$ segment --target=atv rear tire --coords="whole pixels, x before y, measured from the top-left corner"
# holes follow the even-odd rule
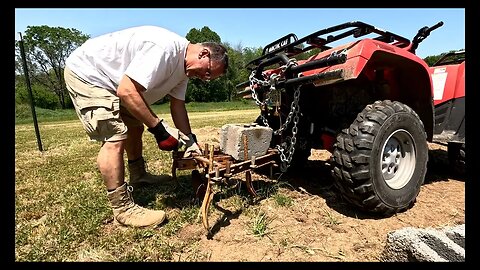
[[[348,201],[365,211],[389,216],[395,213],[404,211],[412,207],[423,183],[427,168],[428,156],[428,148],[424,126],[418,115],[407,105],[394,101],[385,100],[376,102],[365,107],[348,129],[344,129],[338,136],[334,145],[332,174],[335,180],[335,186],[340,190],[343,197]]]

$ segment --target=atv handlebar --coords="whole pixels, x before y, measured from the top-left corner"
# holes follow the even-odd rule
[[[430,32],[442,26],[443,26],[443,21],[441,21],[439,22],[433,26],[429,28],[429,32]]]
[[[412,40],[412,42],[409,48],[408,47],[408,51],[415,53],[415,51],[418,47],[418,44],[424,40],[424,39],[430,35],[431,31],[432,31],[442,26],[443,25],[443,21],[441,21],[431,27],[425,26],[420,29]]]

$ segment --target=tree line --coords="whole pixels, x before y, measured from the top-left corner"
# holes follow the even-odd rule
[[[28,72],[35,106],[47,109],[65,109],[74,108],[66,89],[63,77],[63,70],[65,66],[65,61],[71,52],[91,37],[74,28],[52,27],[43,25],[41,26],[28,26],[22,38],[24,47]],[[262,55],[263,47],[245,47],[240,44],[233,45],[222,41],[219,35],[205,25],[202,29],[193,28],[187,33],[186,37],[190,42],[195,43],[210,41],[222,43],[227,48],[229,56],[229,65],[226,75],[207,83],[197,79],[191,79],[188,85],[186,97],[186,102],[215,102],[230,101],[235,99],[236,85],[248,80],[250,73],[244,66],[250,61]],[[23,67],[23,62],[20,52],[20,41],[16,41],[15,48],[15,104],[26,104],[30,103]],[[434,56],[429,56],[424,59],[430,66],[444,54]],[[297,57],[297,59],[303,59],[317,53],[317,48]],[[165,103],[167,98],[156,103]]]

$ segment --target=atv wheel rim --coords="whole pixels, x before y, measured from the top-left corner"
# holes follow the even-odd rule
[[[399,129],[390,135],[384,145],[381,155],[382,158],[381,163],[381,171],[386,184],[393,189],[401,189],[409,182],[415,168],[416,158],[415,145],[412,137],[410,133],[403,129]]]

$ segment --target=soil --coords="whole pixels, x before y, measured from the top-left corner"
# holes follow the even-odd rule
[[[298,175],[282,175],[280,180],[289,184],[278,190],[280,194],[293,200],[289,206],[279,206],[272,196],[255,202],[249,209],[260,209],[267,215],[268,227],[262,237],[252,233],[252,215],[245,211],[237,213],[222,199],[214,201],[209,219],[212,233],[208,234],[201,223],[186,226],[177,235],[179,241],[191,242],[192,238],[198,240],[197,250],[191,251],[185,250],[182,254],[178,254],[178,261],[192,260],[192,256],[205,255],[193,260],[218,262],[231,261],[266,262],[270,261],[305,262],[326,262],[330,261],[367,262],[382,261],[382,252],[385,246],[388,232],[407,227],[422,228],[437,228],[465,224],[465,176],[452,174],[448,168],[446,146],[429,143],[430,153],[427,176],[414,206],[406,211],[390,217],[380,217],[360,211],[341,198],[338,190],[334,187],[328,161],[331,153],[321,150],[313,150],[305,169]],[[198,138],[204,139],[200,143],[218,144],[219,129],[206,127],[194,130]],[[228,215],[221,217],[219,209],[229,209]],[[257,180],[266,179],[264,175],[254,174],[253,178]]]

